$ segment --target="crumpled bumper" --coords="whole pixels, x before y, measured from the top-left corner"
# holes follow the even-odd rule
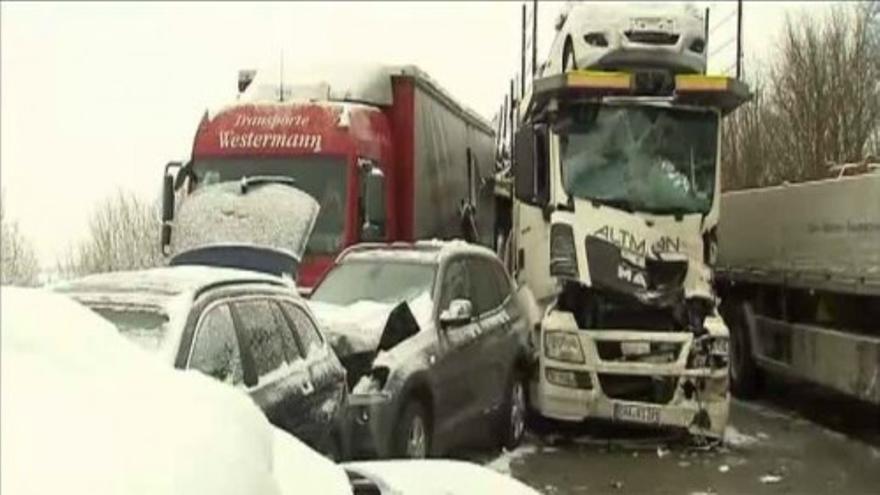
[[[576,422],[596,418],[622,423],[687,429],[691,434],[721,438],[728,420],[730,401],[727,358],[694,358],[696,346],[694,336],[686,332],[661,332],[602,330],[593,331],[577,330],[584,356],[584,363],[572,363],[548,358],[542,350],[538,368],[530,387],[531,406],[542,416],[559,420]],[[669,349],[666,353],[650,352],[659,349]],[[722,336],[726,344],[726,330]]]

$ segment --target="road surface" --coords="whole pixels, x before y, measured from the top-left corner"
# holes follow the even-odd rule
[[[755,402],[733,401],[725,445],[706,450],[655,432],[610,431],[600,425],[544,429],[541,434],[530,433],[524,444],[512,452],[471,453],[464,456],[514,476],[547,494],[728,494],[795,494],[880,495],[880,412],[875,408],[865,408],[840,399],[813,395],[803,390],[780,386],[767,392],[775,398]]]

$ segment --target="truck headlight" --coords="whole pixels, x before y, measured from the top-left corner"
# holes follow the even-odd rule
[[[550,239],[550,272],[551,276],[573,279],[579,278],[576,250],[572,226],[565,224],[554,224],[551,226]]]
[[[555,331],[547,331],[544,336],[544,353],[548,358],[572,363],[585,363],[585,358],[578,336],[572,332]]]

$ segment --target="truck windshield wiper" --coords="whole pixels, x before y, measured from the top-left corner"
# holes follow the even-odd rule
[[[631,213],[635,210],[632,205],[628,200],[622,199],[590,199],[593,203],[618,209],[626,211]]]

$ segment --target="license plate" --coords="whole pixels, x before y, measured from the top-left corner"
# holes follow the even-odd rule
[[[674,31],[674,26],[671,20],[669,19],[653,17],[648,17],[644,18],[631,18],[631,26],[632,30],[637,31],[666,32],[668,33]]]
[[[619,404],[615,403],[613,411],[614,419],[622,421],[626,421],[650,424],[659,424],[660,420],[660,410],[657,408],[637,405],[625,404]]]

